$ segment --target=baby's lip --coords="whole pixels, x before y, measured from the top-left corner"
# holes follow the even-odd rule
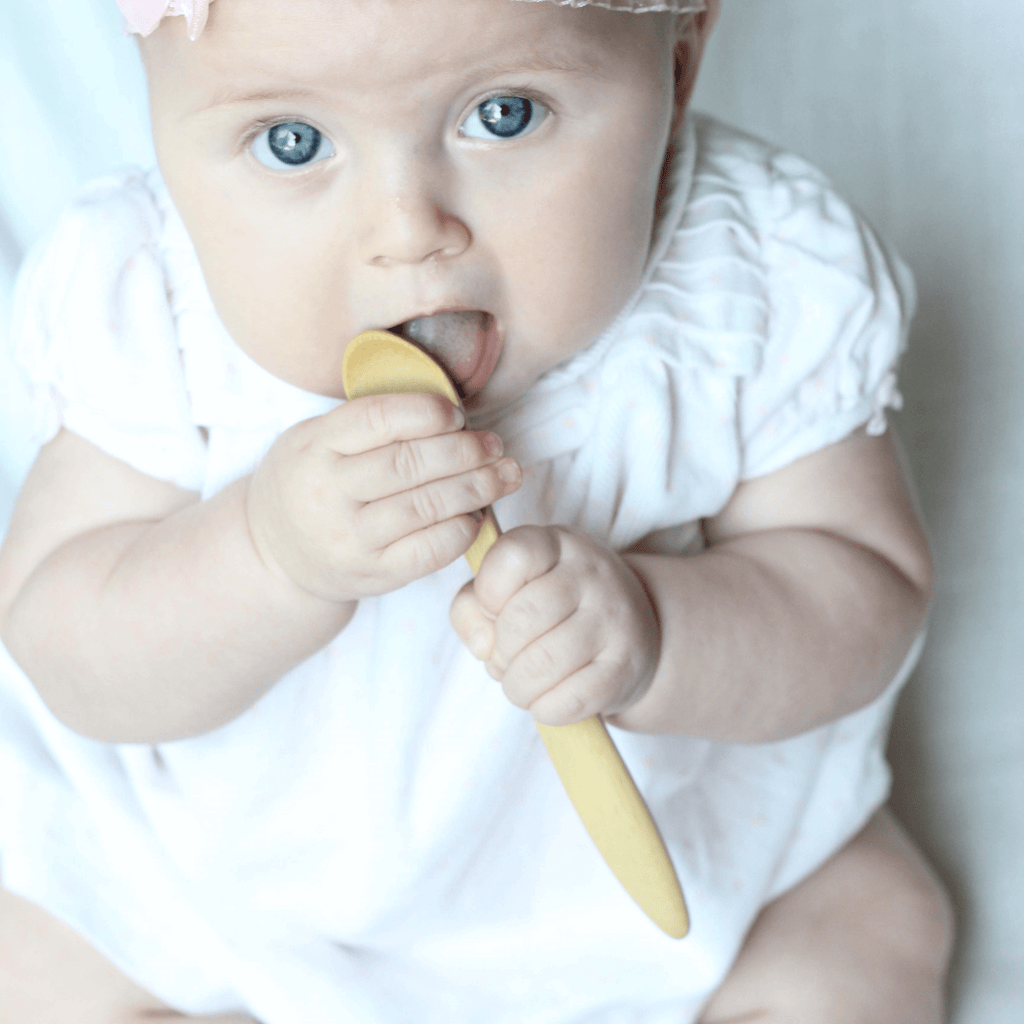
[[[438,362],[453,381],[463,398],[469,390],[479,390],[489,376],[497,357],[498,338],[494,316],[486,311],[471,309],[445,309],[410,319],[389,329],[420,347]]]

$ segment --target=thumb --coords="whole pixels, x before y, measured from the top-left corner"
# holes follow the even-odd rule
[[[458,636],[476,658],[482,661],[488,661],[493,653],[495,638],[494,620],[484,609],[476,597],[474,588],[475,580],[470,580],[462,587],[453,600],[450,609],[449,618]]]

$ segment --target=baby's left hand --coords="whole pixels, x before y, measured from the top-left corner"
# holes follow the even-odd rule
[[[525,526],[501,536],[482,562],[478,575],[461,589],[451,605],[450,619],[463,642],[501,684],[511,703],[530,711],[536,721],[549,725],[567,725],[599,713],[614,714],[638,700],[646,691],[654,675],[660,652],[660,633],[657,618],[640,580],[623,558],[582,535],[562,528]]]

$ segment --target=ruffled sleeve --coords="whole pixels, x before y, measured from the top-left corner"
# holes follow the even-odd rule
[[[759,235],[768,307],[764,345],[758,370],[740,380],[737,411],[741,448],[740,479],[761,476],[838,441],[863,425],[872,435],[885,432],[885,409],[901,407],[896,375],[915,302],[913,278],[899,258],[884,248],[868,225],[834,192],[824,177],[801,158],[773,152],[767,161],[765,186],[747,193],[748,208]]]
[[[63,426],[144,473],[198,491],[203,481],[206,448],[202,434],[194,423],[159,246],[161,218],[142,172],[131,172],[94,181],[62,216],[51,233],[29,256],[18,278],[11,335],[14,359],[28,389],[35,441],[42,446]]]

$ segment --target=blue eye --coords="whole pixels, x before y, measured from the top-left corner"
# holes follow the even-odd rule
[[[334,155],[334,145],[312,126],[301,122],[286,122],[272,127],[263,132],[253,141],[250,150],[261,164],[275,170],[285,170],[299,168]]]
[[[483,102],[471,113],[462,126],[463,134],[472,138],[495,139],[507,139],[518,138],[530,133],[544,120],[548,112],[542,105],[522,96],[497,96]]]

